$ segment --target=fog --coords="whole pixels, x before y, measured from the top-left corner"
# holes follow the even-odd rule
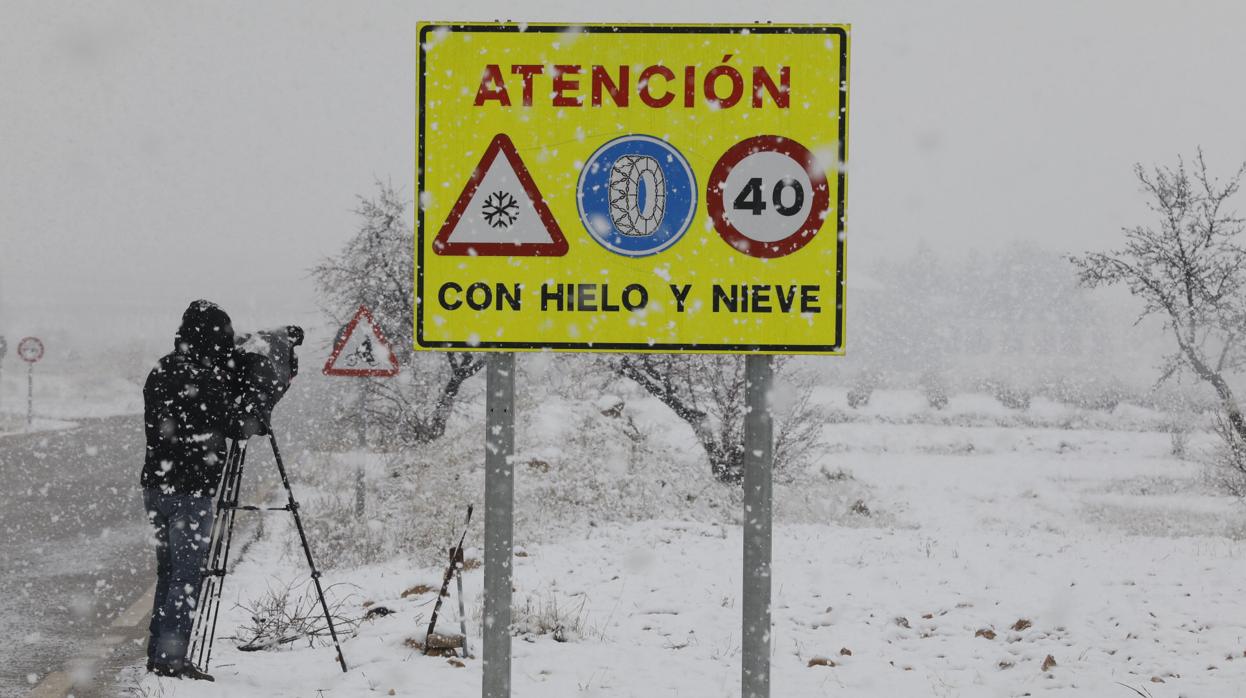
[[[5,1],[0,12],[0,154],[0,329],[11,337],[35,332],[52,338],[52,354],[71,346],[87,352],[137,339],[164,347],[187,300],[208,296],[231,310],[239,327],[321,321],[307,269],[339,248],[355,229],[354,199],[382,178],[413,195],[414,27],[418,19],[637,21],[844,21],[853,24],[848,208],[849,357],[878,355],[868,338],[889,333],[888,347],[928,345],[930,337],[896,335],[878,324],[930,301],[886,269],[921,252],[935,260],[948,285],[969,260],[994,265],[1021,245],[1053,256],[1115,245],[1121,227],[1147,220],[1130,168],[1133,163],[1170,162],[1202,145],[1214,170],[1227,173],[1246,156],[1246,135],[1240,127],[1246,96],[1225,78],[1246,62],[1246,50],[1236,33],[1246,16],[1239,2],[1062,2],[1022,5],[981,2],[913,3],[795,2],[757,12],[751,3],[641,1],[568,10],[564,2],[528,2],[520,17],[510,2],[449,8],[425,3],[371,2],[364,9],[328,2],[216,3],[189,8],[152,2],[77,4]],[[1131,327],[1127,298],[1100,293],[1075,295],[1076,303],[1107,304],[1117,324],[1083,329],[1105,340],[1081,352],[1104,363],[1148,363],[1158,351],[1154,329]],[[998,293],[997,317],[1009,317],[1018,298],[1044,294],[1042,278]],[[1040,313],[1031,322],[1048,329],[1098,316],[1098,310]],[[944,332],[940,343],[953,350],[963,338]],[[899,362],[916,356],[908,349],[890,354]]]

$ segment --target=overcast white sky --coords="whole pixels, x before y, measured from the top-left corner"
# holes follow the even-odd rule
[[[67,318],[66,308],[84,309],[94,321],[130,322],[138,311],[161,327],[174,321],[188,300],[202,296],[220,300],[246,327],[304,315],[315,307],[306,270],[352,234],[354,194],[370,191],[375,176],[413,190],[414,26],[418,19],[849,22],[853,24],[849,201],[849,276],[881,256],[914,250],[920,240],[949,251],[989,248],[1011,239],[1030,239],[1057,250],[1113,245],[1121,226],[1143,220],[1142,205],[1129,171],[1132,162],[1168,161],[1203,144],[1214,168],[1225,173],[1246,157],[1246,93],[1240,78],[1246,63],[1246,2],[790,2],[766,3],[635,0],[615,3],[502,2],[472,3],[367,2],[60,3],[0,1],[0,292],[9,322],[32,327],[33,310]]]

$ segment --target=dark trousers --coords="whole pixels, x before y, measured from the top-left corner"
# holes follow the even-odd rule
[[[184,664],[194,620],[194,614],[210,540],[212,521],[212,498],[163,492],[156,488],[145,488],[144,493],[145,508],[156,533],[157,579],[147,651],[148,659],[156,664],[179,669]]]

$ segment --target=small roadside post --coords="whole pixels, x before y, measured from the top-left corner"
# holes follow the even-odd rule
[[[20,358],[28,364],[28,401],[27,428],[31,429],[33,425],[33,375],[34,365],[44,357],[44,346],[41,340],[35,337],[25,337],[19,343],[17,351]]]
[[[367,401],[368,379],[396,376],[399,372],[399,363],[390,343],[366,306],[361,305],[352,318],[339,332],[332,352],[324,365],[323,374],[333,376],[363,378],[360,387],[358,406],[359,427],[356,441],[361,451],[367,451]],[[355,484],[355,516],[362,519],[365,511],[365,489],[364,466],[362,462],[357,466]]]
[[[2,407],[3,387],[3,361],[7,353],[7,342],[4,336],[0,335],[0,407]]]
[[[832,24],[573,24],[419,22],[416,31],[416,183],[414,338],[417,351],[488,352],[484,446],[485,527],[482,697],[510,697],[513,552],[516,351],[736,354],[745,363],[747,411],[744,415],[741,688],[743,698],[769,698],[772,637],[772,474],[774,451],[770,399],[774,355],[843,355],[850,27]]]

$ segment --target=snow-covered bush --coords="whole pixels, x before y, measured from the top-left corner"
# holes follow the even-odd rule
[[[661,406],[647,403],[636,408],[618,398],[605,398],[572,400],[548,399],[545,405],[517,410],[515,466],[515,521],[517,537],[529,541],[550,539],[570,527],[581,530],[599,523],[674,516],[696,520],[715,520],[735,514],[738,489],[715,487],[705,473],[697,452],[675,446],[668,434],[673,422],[654,418]],[[302,511],[315,544],[317,558],[325,568],[354,566],[406,555],[415,564],[441,564],[445,548],[457,537],[467,503],[483,501],[483,443],[479,396],[466,417],[452,422],[445,437],[433,443],[403,449],[395,454],[378,455],[366,479],[367,512],[361,520],[354,515],[354,454],[321,454],[300,472],[300,481],[314,486],[320,495],[306,499]],[[468,534],[469,543],[482,538],[483,528],[478,522]]]
[[[561,600],[555,591],[542,594],[526,596],[515,605],[512,616],[511,635],[518,637],[535,637],[548,635],[557,642],[575,642],[585,635],[587,614],[586,608],[587,596],[581,594],[578,601],[572,598]]]
[[[394,454],[318,453],[300,471],[300,484],[314,486],[315,494],[303,498],[301,511],[319,564],[326,569],[360,566],[404,556],[419,564],[441,564],[446,550],[459,535],[466,506],[472,502],[480,502],[483,482],[479,469],[483,459],[483,447],[479,432],[458,424],[441,440],[422,448],[408,448]],[[356,471],[361,454],[370,460],[365,481],[365,516],[355,516]],[[290,546],[298,546],[292,531]]]
[[[625,354],[603,357],[601,363],[610,371],[633,382],[662,403],[691,428],[694,436],[704,450],[714,477],[722,483],[739,484],[743,479],[744,439],[744,423],[747,410],[745,360],[742,356],[700,355]],[[807,392],[774,409],[775,459],[776,469],[804,460],[816,436],[816,428],[822,420],[809,400],[813,376],[806,373],[799,383]],[[785,357],[777,357],[773,363],[776,386],[797,366]]]
[[[561,522],[578,528],[613,521],[633,521],[672,516],[697,520],[718,520],[738,490],[713,486],[716,481],[706,476],[701,451],[683,446],[692,436],[684,423],[666,418],[664,407],[649,397],[608,395],[601,398],[557,401],[526,414],[516,454],[516,497],[524,504],[516,509],[517,528],[538,531],[548,522]]]
[[[825,406],[812,404],[817,376],[813,368],[799,364],[793,363],[784,366],[784,370],[776,376],[772,397],[772,407],[774,438],[773,464],[774,478],[779,481],[789,481],[798,473],[808,468],[824,450],[823,429],[834,418]]]
[[[526,543],[543,542],[600,525],[669,518],[710,523],[736,523],[742,514],[741,491],[736,487],[721,487],[706,470],[706,458],[687,422],[672,418],[666,405],[634,384],[608,375],[581,357],[537,355],[518,360],[518,377],[524,387],[516,395],[515,538]],[[352,566],[406,556],[415,565],[443,564],[445,549],[458,537],[466,504],[483,502],[483,393],[472,390],[442,439],[386,454],[320,453],[299,468],[299,485],[314,488],[315,495],[303,497],[303,512],[320,564],[326,568]],[[827,418],[809,400],[816,383],[808,368],[793,364],[777,374],[773,392],[776,501],[783,497],[785,517],[805,522],[851,519],[847,511],[852,502],[869,494],[859,482],[834,482],[814,471],[825,451],[819,444]],[[361,461],[366,465],[366,515],[361,519],[354,514],[355,473]],[[468,534],[468,547],[483,539],[479,519]]]
[[[875,371],[866,371],[859,374],[852,384],[847,394],[847,403],[850,408],[857,409],[868,405],[874,391],[879,386],[880,376]]]
[[[386,542],[389,534],[373,515],[363,518],[357,517],[353,483],[343,479],[336,488],[315,499],[313,506],[301,509],[302,516],[308,520],[309,535],[315,543],[315,553],[320,564],[325,568],[348,567],[380,561],[391,557],[392,547]],[[374,488],[368,488],[366,496],[371,508],[375,508],[375,498],[379,495]]]
[[[1010,409],[1023,410],[1030,408],[1033,393],[1028,389],[1014,384],[1002,378],[989,378],[982,382],[983,388],[990,394],[1002,405]]]
[[[518,380],[517,385],[539,385],[541,390],[518,390],[516,395],[517,409],[526,410],[538,408],[547,401],[547,394],[568,400],[592,399],[616,392],[612,386],[619,380],[608,361],[597,355],[575,354],[529,353],[517,358],[516,365]]]
[[[1120,404],[1130,399],[1130,392],[1127,386],[1120,380],[1113,378],[1102,381],[1095,381],[1085,384],[1085,397],[1080,406],[1090,409],[1106,411],[1112,411]]]
[[[1035,392],[1054,401],[1079,408],[1101,410],[1110,412],[1121,403],[1130,399],[1131,391],[1124,382],[1115,377],[1083,376],[1061,374],[1040,380],[1036,388]]]
[[[309,580],[298,586],[293,582],[270,583],[264,592],[254,599],[239,604],[249,619],[240,624],[233,639],[243,651],[271,650],[305,640],[309,646],[330,641],[329,627],[313,583]],[[338,598],[328,589],[326,595],[335,630],[340,637],[349,636],[357,626],[360,619],[346,616],[343,611],[352,597]]]
[[[1218,438],[1218,443],[1210,455],[1207,465],[1207,475],[1210,482],[1216,489],[1236,497],[1246,497],[1246,438],[1242,437],[1240,431],[1233,427],[1227,416],[1219,412],[1213,419],[1213,430]]]
[[[949,400],[949,394],[948,387],[941,373],[932,370],[924,372],[920,379],[920,387],[929,407],[937,410],[941,410],[947,407]]]
[[[1168,424],[1168,431],[1170,439],[1170,454],[1177,458],[1185,458],[1188,453],[1188,447],[1191,435],[1191,430],[1189,424],[1183,419],[1175,418]]]

